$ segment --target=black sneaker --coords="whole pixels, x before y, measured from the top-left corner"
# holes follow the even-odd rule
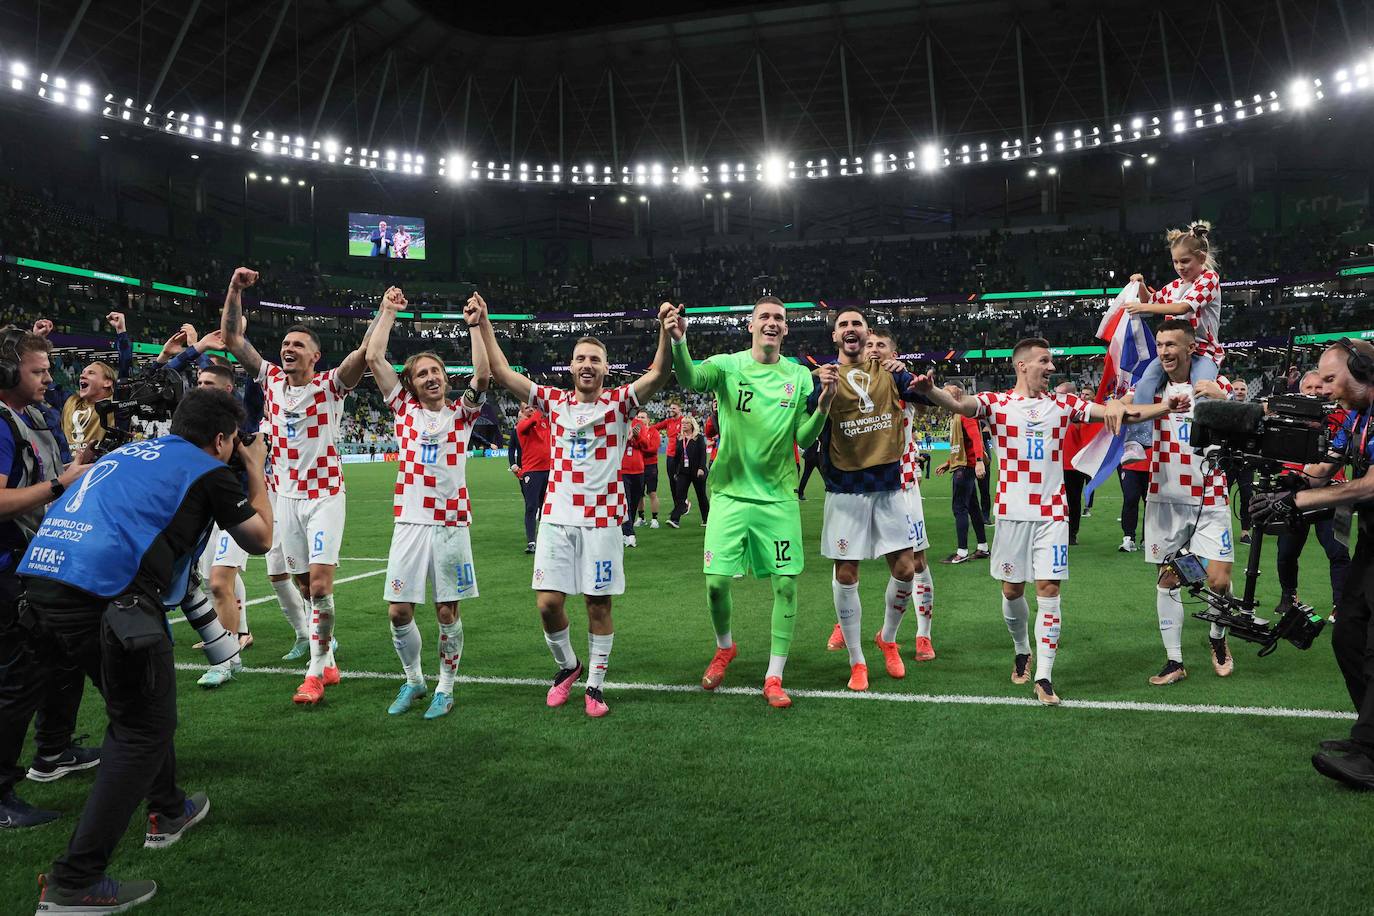
[[[960,554],[956,552],[939,561],[943,564],[953,565],[967,562],[971,558],[969,554]]]
[[[1034,692],[1036,697],[1043,705],[1052,706],[1060,704],[1060,699],[1056,693],[1050,681],[1042,678],[1035,681],[1034,688]]]
[[[1327,753],[1354,753],[1361,752],[1361,748],[1351,739],[1333,739],[1321,741],[1319,744],[1321,751]]]
[[[54,760],[48,760],[36,756],[27,772],[27,778],[34,781],[43,782],[55,781],[70,773],[93,768],[100,764],[100,749],[80,747],[80,743],[88,736],[84,735],[73,740],[72,745],[64,751]]]
[[[0,795],[0,829],[20,829],[41,826],[59,819],[60,815],[56,812],[36,808],[19,798],[11,789]]]
[[[1149,684],[1156,686],[1162,686],[1175,683],[1187,677],[1187,673],[1182,663],[1174,660],[1168,660],[1158,675],[1149,678]]]
[[[527,543],[524,553],[528,555],[534,554],[536,551],[536,542],[532,541]]]
[[[162,849],[173,845],[192,827],[199,823],[208,813],[210,806],[208,796],[203,791],[185,798],[183,812],[175,818],[150,812],[144,847],[152,849]]]
[[[1243,531],[1238,539],[1240,544],[1247,545],[1251,544],[1251,534],[1247,531]]]
[[[85,888],[69,889],[48,882],[45,875],[40,875],[40,897],[36,914],[59,913],[102,914],[123,912],[149,900],[155,895],[157,887],[154,881],[120,881],[107,877]]]
[[[680,524],[677,519],[670,517],[667,521],[667,525],[671,528],[678,529],[680,528]]]
[[[989,551],[982,549],[976,549],[971,556],[973,560],[989,559],[990,555]]]

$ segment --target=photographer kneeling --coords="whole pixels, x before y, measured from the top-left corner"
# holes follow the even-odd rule
[[[190,798],[177,786],[173,738],[177,723],[173,650],[165,610],[180,603],[187,591],[191,570],[215,522],[251,554],[265,554],[271,546],[272,512],[264,486],[265,443],[235,444],[244,409],[229,393],[201,388],[188,394],[175,411],[168,436],[124,445],[94,465],[74,489],[50,507],[20,566],[31,611],[43,636],[102,686],[109,721],[97,778],[67,849],[44,879],[39,909],[93,913],[120,911],[152,897],[157,887],[152,881],[117,882],[104,875],[109,859],[141,800],[148,799],[149,819],[145,847],[162,848],[173,844],[208,812],[209,800],[202,792]],[[227,463],[236,451],[247,469],[248,495]]]
[[[1294,525],[1301,513],[1324,508],[1337,508],[1337,531],[1344,527],[1348,538],[1350,508],[1361,509],[1359,539],[1347,576],[1332,635],[1333,650],[1358,716],[1349,739],[1323,741],[1311,761],[1319,773],[1355,788],[1374,789],[1374,685],[1374,475],[1369,474],[1374,442],[1370,437],[1370,417],[1374,410],[1374,344],[1343,339],[1324,351],[1318,365],[1322,397],[1339,402],[1349,413],[1330,443],[1334,451],[1345,451],[1355,479],[1345,485],[1328,485],[1342,465],[1334,462],[1307,466],[1304,470],[1310,488],[1294,492],[1257,494],[1252,502],[1252,513],[1257,525],[1272,522]]]

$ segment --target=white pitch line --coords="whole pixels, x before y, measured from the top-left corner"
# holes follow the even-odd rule
[[[380,569],[335,580],[335,585],[346,583],[376,576],[385,574],[386,569]],[[276,594],[252,599],[244,602],[244,607],[250,607],[276,600]],[[169,624],[178,624],[186,621],[184,617],[169,618]]]
[[[1353,720],[1354,714],[1331,710],[1277,707],[1231,706],[1212,704],[1170,704],[1127,701],[1063,700],[1061,706],[1072,709],[1183,714],[1230,715],[1287,718]],[[793,697],[836,700],[953,705],[1035,707],[1040,705],[1035,699],[997,696],[837,691],[827,690],[788,689]],[[616,682],[605,683],[606,690],[637,691],[668,693],[706,693],[699,685]],[[459,675],[456,679],[458,683],[495,686],[548,687],[548,679]],[[345,679],[399,680],[404,677],[400,672],[344,671],[340,675]],[[302,676],[304,669],[279,667],[244,667],[243,673]],[[712,692],[734,696],[760,697],[760,690],[746,687],[721,687]],[[201,671],[204,665],[177,663],[177,670]],[[430,676],[428,680],[435,681],[438,677]]]

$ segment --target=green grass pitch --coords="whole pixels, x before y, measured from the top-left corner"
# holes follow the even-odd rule
[[[143,851],[139,819],[117,851],[110,873],[159,881],[159,896],[138,913],[254,914],[529,913],[938,913],[1363,912],[1368,881],[1340,863],[1371,838],[1369,800],[1317,776],[1308,761],[1317,740],[1346,733],[1345,719],[1225,712],[1244,706],[1349,712],[1326,634],[1306,653],[1285,645],[1266,660],[1235,642],[1236,674],[1223,682],[1209,669],[1203,623],[1189,619],[1184,636],[1189,679],[1166,689],[1146,684],[1164,660],[1157,629],[1152,571],[1139,554],[1118,554],[1120,490],[1109,482],[1072,553],[1055,682],[1065,699],[1168,704],[1154,709],[1019,706],[1031,690],[1009,684],[1010,645],[986,563],[934,567],[936,661],[909,665],[905,681],[889,680],[876,650],[869,651],[872,694],[845,696],[846,656],[823,650],[834,619],[827,564],[816,554],[823,498],[817,478],[803,507],[808,539],[799,624],[785,683],[795,692],[792,710],[770,710],[757,693],[767,661],[769,596],[766,582],[737,581],[734,631],[742,650],[725,683],[748,694],[627,688],[619,685],[695,686],[713,649],[700,568],[703,532],[694,513],[682,529],[639,530],[640,548],[627,552],[628,593],[618,600],[606,720],[586,719],[579,690],[563,710],[546,709],[543,687],[495,679],[547,679],[554,671],[533,611],[517,484],[499,459],[470,461],[479,598],[463,605],[466,646],[454,714],[436,722],[384,714],[400,680],[380,588],[390,534],[393,465],[348,465],[348,520],[337,597],[342,682],[315,711],[290,704],[301,672],[248,672],[217,692],[195,687],[201,661],[185,624],[177,625],[181,722],[177,747],[182,785],[211,794],[210,817],[173,850]],[[63,811],[64,820],[33,832],[1,835],[0,913],[32,913],[38,873],[63,849],[92,777],[78,773],[51,785],[20,784],[28,801]],[[277,668],[291,636],[273,599],[249,608],[257,644],[244,655],[249,668]],[[947,477],[926,484],[932,559],[953,549]],[[879,562],[863,568],[866,639],[879,627],[887,572]],[[1329,601],[1324,559],[1314,537],[1304,560],[1302,595],[1314,605]],[[427,673],[434,676],[437,634],[431,610],[421,612]],[[89,687],[80,729],[100,736],[105,714]],[[271,596],[259,558],[248,571],[249,600]],[[585,652],[585,616],[571,603],[575,647]],[[1262,592],[1268,608],[1277,597],[1270,559]],[[916,628],[907,620],[900,636],[909,659]],[[882,702],[893,694],[919,695],[926,702]]]
[[[370,241],[349,238],[349,252],[350,256],[370,257],[372,253],[372,245]],[[423,244],[412,244],[408,252],[408,256],[405,260],[424,260],[426,248]]]

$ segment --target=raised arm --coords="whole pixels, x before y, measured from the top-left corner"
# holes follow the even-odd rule
[[[660,329],[658,345],[653,363],[648,371],[633,383],[636,398],[639,403],[645,403],[666,386],[672,373],[672,363],[669,331],[664,321],[670,314],[676,314],[677,310],[671,303],[665,302],[660,305]]]
[[[660,318],[671,341],[672,364],[679,383],[690,390],[701,392],[713,390],[719,378],[720,373],[717,367],[708,362],[700,365],[694,365],[687,346],[685,309],[680,306],[666,314],[660,309]],[[660,424],[668,423],[664,420]]]
[[[356,387],[361,381],[368,365],[366,353],[368,345],[381,318],[381,310],[373,318],[366,329],[363,337],[356,348],[347,355],[340,363],[336,371],[336,378],[343,387],[350,390]],[[388,289],[388,294],[395,288]]]
[[[814,379],[820,386],[819,395],[816,407],[799,426],[795,438],[797,445],[803,450],[809,447],[818,440],[823,430],[838,387],[839,372],[836,364],[830,363],[819,366]]]
[[[979,409],[978,399],[966,394],[954,394],[935,385],[932,377],[928,375],[916,376],[911,386],[911,391],[924,395],[933,405],[967,417],[976,417]]]
[[[399,380],[387,357],[387,346],[396,315],[406,304],[403,294],[397,287],[391,287],[385,293],[379,305],[379,309],[365,340],[365,363],[372,373],[375,381],[384,398],[390,396],[395,389]]]
[[[133,353],[131,341],[128,335],[125,315],[121,312],[111,312],[106,316],[116,334],[114,343],[116,348],[117,377],[123,379],[129,376],[133,362]]]
[[[485,357],[489,362],[490,375],[499,385],[512,393],[523,403],[528,403],[534,390],[534,385],[528,378],[512,370],[496,339],[488,313],[487,306],[480,294],[474,293],[465,309],[465,317],[473,328],[474,338],[480,333]],[[468,317],[468,308],[474,309],[473,317]]]
[[[473,386],[479,392],[485,392],[488,388],[492,377],[490,356],[489,358],[483,336],[478,326],[486,313],[485,303],[478,294],[474,293],[469,299],[464,308],[464,317],[469,329],[474,370]]]
[[[221,329],[224,345],[243,367],[250,378],[256,379],[260,373],[263,361],[260,355],[244,335],[245,322],[242,309],[241,293],[258,281],[258,272],[240,266],[233,273],[226,295],[221,317]]]

